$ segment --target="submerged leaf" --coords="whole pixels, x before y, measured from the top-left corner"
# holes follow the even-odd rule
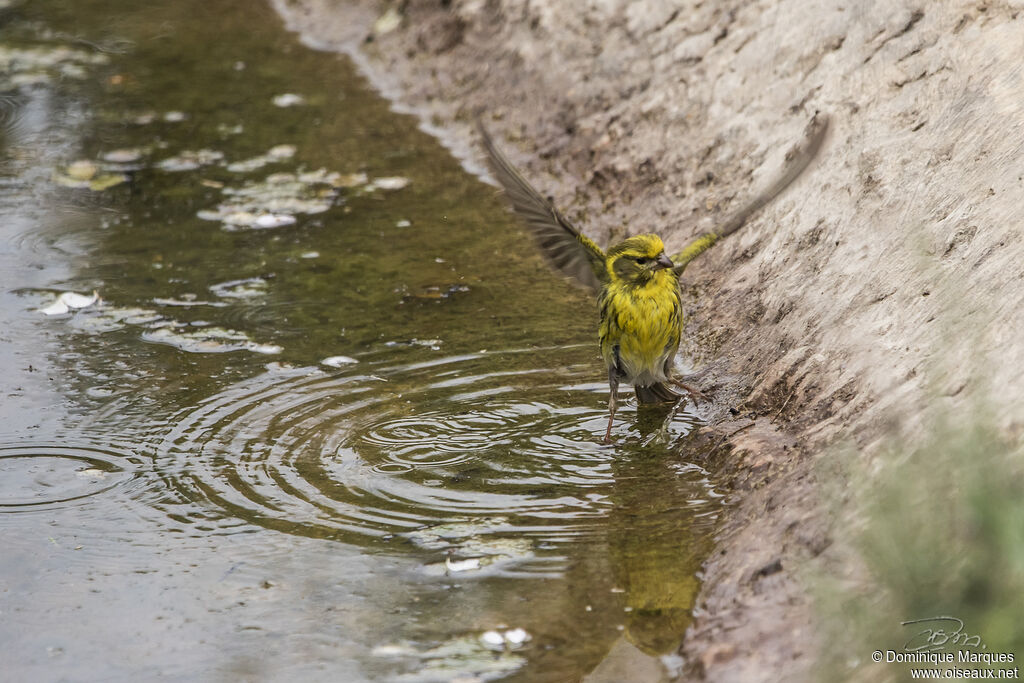
[[[162,170],[170,172],[175,172],[195,170],[203,166],[217,163],[223,160],[224,154],[220,151],[205,149],[198,150],[185,150],[176,156],[165,159],[157,163],[156,167]]]
[[[66,168],[65,172],[68,177],[74,180],[85,181],[92,179],[98,171],[98,167],[94,162],[87,160],[80,160],[72,163]]]
[[[255,157],[249,159],[228,164],[227,171],[243,173],[254,171],[267,165],[267,164],[279,162],[292,158],[296,152],[296,147],[292,145],[277,145],[269,150],[266,154]]]
[[[143,150],[139,148],[127,148],[125,149],[117,149],[104,153],[101,158],[105,161],[113,163],[133,163],[141,160],[144,154]]]
[[[249,298],[262,296],[266,293],[267,281],[257,277],[228,281],[209,286],[210,291],[219,296],[225,298]]]
[[[202,209],[196,215],[205,220],[222,221],[226,230],[276,228],[297,222],[296,214],[312,214],[327,211],[335,202],[338,191],[333,183],[340,175],[321,171],[298,174],[284,172],[271,174],[261,181],[250,181],[240,187],[224,187],[221,192],[230,198],[213,209]],[[284,154],[286,150],[282,149],[277,154]]]
[[[276,354],[284,350],[278,345],[254,343],[245,333],[217,327],[207,327],[196,330],[184,331],[170,327],[163,327],[143,333],[143,340],[170,345],[189,353],[222,353],[243,350],[264,354]]]
[[[89,189],[96,191],[102,191],[121,184],[128,181],[128,176],[118,173],[109,173],[95,177],[88,185]]]

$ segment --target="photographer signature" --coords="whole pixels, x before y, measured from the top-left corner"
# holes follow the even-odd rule
[[[927,626],[908,640],[903,649],[908,652],[927,652],[944,650],[947,645],[951,646],[970,647],[986,649],[979,635],[970,635],[964,632],[964,622],[956,617],[944,616],[911,620],[901,622],[901,626],[923,624]]]

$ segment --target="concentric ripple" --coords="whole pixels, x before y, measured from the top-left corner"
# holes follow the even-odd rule
[[[87,499],[119,487],[124,487],[137,478],[142,460],[131,452],[106,445],[102,446],[91,444],[21,443],[0,446],[0,513],[47,509],[81,503]]]
[[[23,115],[23,108],[26,99],[23,95],[8,93],[0,93],[0,140],[5,141],[18,138],[20,135],[21,120]]]
[[[157,469],[185,498],[216,508],[225,516],[291,533],[360,542],[389,541],[399,536],[425,547],[438,548],[437,539],[524,536],[540,541],[568,540],[598,529],[611,506],[614,450],[599,444],[606,413],[589,385],[566,385],[566,380],[586,376],[591,368],[501,369],[514,363],[516,354],[480,354],[411,365],[373,368],[374,373],[328,372],[309,368],[271,372],[233,386],[172,420],[176,425],[157,449]],[[684,433],[690,425],[681,420],[673,429]],[[486,543],[473,542],[477,551],[487,554]]]

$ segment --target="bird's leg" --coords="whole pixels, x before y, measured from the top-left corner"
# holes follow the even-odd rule
[[[708,400],[707,396],[694,386],[675,379],[671,379],[670,382],[674,385],[686,391],[694,402],[696,404],[698,399],[707,401]]]
[[[611,432],[613,424],[613,420],[617,407],[617,393],[619,380],[617,370],[614,366],[609,371],[610,396],[609,401],[609,416],[608,423],[604,440],[605,444],[611,444]]]

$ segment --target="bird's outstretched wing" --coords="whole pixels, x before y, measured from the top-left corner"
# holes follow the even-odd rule
[[[482,123],[477,123],[488,157],[489,165],[495,178],[503,188],[514,210],[522,219],[540,247],[543,255],[558,270],[586,287],[597,290],[608,276],[605,267],[605,254],[595,243],[584,235],[569,221],[522,176],[495,145]]]
[[[737,231],[754,214],[788,187],[807,167],[821,148],[829,125],[829,119],[826,115],[817,113],[808,124],[803,141],[788,152],[786,156],[787,166],[784,173],[771,185],[734,213],[716,230],[702,234],[681,251],[671,257],[675,263],[674,271],[678,276],[692,260],[711,247],[719,240]]]

